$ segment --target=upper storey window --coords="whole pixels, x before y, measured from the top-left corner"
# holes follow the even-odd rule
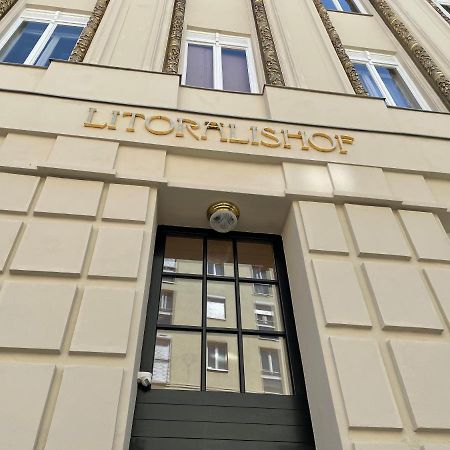
[[[248,38],[209,33],[189,31],[187,34],[185,54],[185,62],[182,79],[183,84],[191,86],[239,92],[257,92],[256,76],[250,42]]]
[[[448,18],[450,18],[450,0],[433,0],[436,5],[441,9]]]
[[[0,40],[0,62],[35,65],[47,67],[52,59],[67,60],[76,44],[84,27],[88,21],[88,17],[54,11],[45,11],[26,9]]]
[[[322,2],[328,10],[345,12],[364,13],[366,12],[363,7],[359,0],[322,0]]]
[[[384,98],[388,105],[414,109],[422,109],[426,110],[430,109],[423,97],[406,72],[401,66],[395,57],[388,55],[369,53],[371,52],[353,51],[348,50],[347,52],[350,57],[363,85],[370,96]]]

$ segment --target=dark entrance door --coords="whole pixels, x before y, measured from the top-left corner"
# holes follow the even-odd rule
[[[314,450],[314,443],[285,265],[281,238],[277,236],[234,233],[222,235],[206,230],[159,227],[155,247],[155,254],[141,365],[141,371],[152,372],[153,378],[150,390],[138,390],[130,450]]]

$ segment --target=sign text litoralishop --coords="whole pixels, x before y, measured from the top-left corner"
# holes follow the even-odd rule
[[[246,144],[271,148],[282,148],[287,149],[298,148],[304,151],[315,150],[321,152],[332,152],[336,151],[342,154],[348,154],[346,146],[354,144],[354,137],[346,134],[336,134],[332,135],[321,132],[317,132],[309,134],[305,131],[296,131],[285,129],[277,130],[268,126],[261,127],[251,126],[246,130],[239,130],[234,123],[225,124],[214,120],[198,121],[187,118],[179,118],[173,119],[164,115],[152,115],[146,116],[140,113],[132,112],[122,112],[114,110],[109,114],[108,121],[102,121],[95,117],[98,112],[96,108],[90,108],[84,126],[90,128],[117,130],[120,118],[126,118],[125,130],[131,133],[135,132],[139,122],[146,131],[154,135],[170,135],[174,133],[176,137],[183,138],[188,135],[198,141],[212,139],[213,130],[222,143]]]

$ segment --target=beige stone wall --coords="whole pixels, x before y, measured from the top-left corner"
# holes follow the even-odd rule
[[[334,404],[334,414],[329,414],[328,423],[338,427],[343,449],[424,449],[434,445],[446,448],[450,434],[450,417],[448,413],[448,389],[450,344],[448,296],[450,275],[450,241],[438,217],[432,213],[357,204],[338,204],[301,201],[294,204],[284,232],[289,272],[308,392],[319,448],[337,448],[331,432],[324,436],[317,433],[326,422],[317,403],[324,397]],[[323,381],[317,379],[323,363],[325,367],[330,391],[321,392]],[[314,326],[307,326],[312,314],[316,320]]]
[[[136,388],[137,350],[142,339],[142,319],[147,299],[148,272],[151,265],[149,255],[155,229],[156,191],[144,186],[121,185],[92,180],[34,176],[1,172],[0,177],[1,238],[0,243],[0,354],[1,378],[0,447],[13,450],[38,449],[92,449],[123,448],[127,443],[125,435],[130,403]]]

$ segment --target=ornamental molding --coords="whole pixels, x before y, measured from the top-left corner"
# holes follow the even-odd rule
[[[443,17],[446,22],[450,24],[450,19],[438,5],[432,0],[426,0],[435,10],[436,11]]]
[[[251,0],[253,12],[263,63],[266,80],[266,84],[277,86],[285,86],[284,78],[281,69],[269,23],[266,12],[265,6],[263,0]]]
[[[186,5],[186,0],[175,0],[173,8],[171,23],[163,68],[163,72],[171,74],[178,74],[178,70],[180,59],[184,24],[184,20]]]
[[[447,107],[450,109],[450,81],[436,63],[427,51],[410,31],[386,0],[370,0],[371,3],[391,31],[396,37],[400,43],[408,53],[417,66],[428,79],[430,83]]]
[[[353,88],[356,94],[362,96],[368,96],[368,93],[364,87],[354,66],[343,45],[339,35],[333,25],[327,10],[321,0],[313,0],[315,6],[328,34],[332,44],[342,65]]]
[[[0,20],[7,14],[12,7],[16,4],[18,0],[0,0]]]
[[[83,61],[92,42],[96,32],[102,20],[108,6],[110,0],[97,0],[96,4],[90,17],[88,23],[82,32],[78,41],[69,58],[69,61],[74,62],[81,62]]]

